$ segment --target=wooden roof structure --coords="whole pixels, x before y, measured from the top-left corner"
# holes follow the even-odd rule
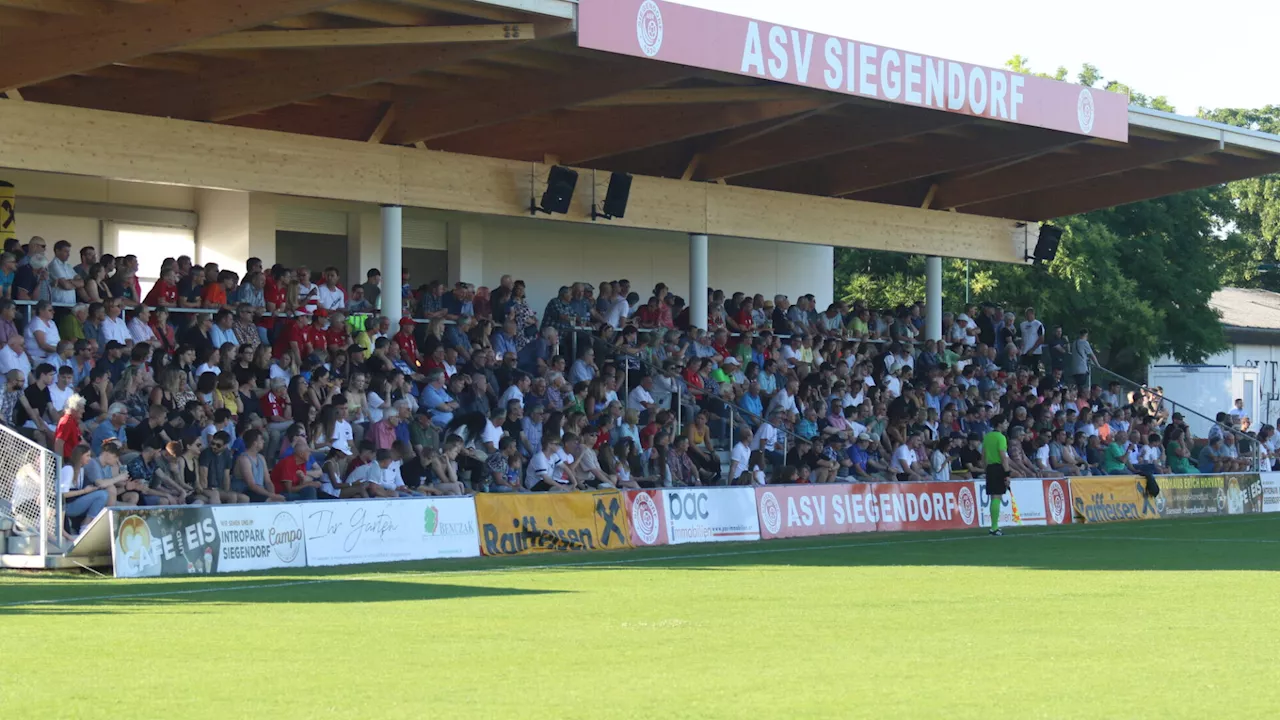
[[[555,163],[653,176],[1035,222],[1280,170],[1280,139],[1258,133],[1131,107],[1129,142],[1125,143],[899,105],[580,48],[575,35],[577,3],[564,0],[0,0],[0,90],[26,101],[524,161]]]

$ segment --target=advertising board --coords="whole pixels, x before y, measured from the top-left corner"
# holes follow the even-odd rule
[[[117,577],[149,577],[201,573],[218,573],[305,566],[307,562],[300,504],[263,504],[259,505],[191,506],[111,509],[113,563]]]
[[[307,503],[301,504],[309,566],[323,566],[442,558],[474,557],[479,555],[479,540],[474,499],[470,497],[398,498]]]
[[[885,483],[815,486],[807,485],[756,487],[761,534],[762,538],[791,537],[860,532],[957,529],[977,526],[978,513],[974,482],[953,482],[949,483]]]
[[[592,492],[514,494],[479,494],[475,499],[481,537],[480,549],[484,555],[505,555],[575,550],[608,550],[632,547],[623,494],[617,490]]]
[[[761,539],[755,492],[751,487],[696,487],[692,488],[671,488],[663,491],[663,509],[669,544],[757,540]]]

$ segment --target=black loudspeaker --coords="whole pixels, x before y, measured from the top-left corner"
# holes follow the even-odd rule
[[[1034,251],[1033,257],[1036,262],[1051,262],[1056,256],[1063,230],[1047,223],[1040,226],[1039,238]]]
[[[616,172],[611,174],[606,196],[603,205],[603,216],[607,218],[621,218],[625,216],[633,177],[629,174]]]
[[[560,166],[553,166],[548,174],[547,188],[542,197],[539,209],[543,212],[548,213],[567,214],[575,189],[578,178],[578,173],[571,169]]]

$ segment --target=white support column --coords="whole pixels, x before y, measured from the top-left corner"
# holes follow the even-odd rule
[[[704,234],[690,234],[690,276],[688,304],[690,312],[689,319],[691,326],[706,329],[707,325],[708,251],[708,237]]]
[[[385,205],[381,207],[382,253],[382,314],[389,319],[391,328],[396,328],[402,315],[401,294],[402,259],[402,207]]]
[[[926,261],[926,306],[925,339],[940,340],[942,336],[942,258],[938,256],[927,256]]]

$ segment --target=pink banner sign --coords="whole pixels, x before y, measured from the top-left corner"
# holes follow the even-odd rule
[[[583,47],[914,106],[1124,142],[1128,139],[1128,96],[1029,75],[948,60],[660,0],[580,0],[578,42]]]
[[[979,520],[973,482],[945,483],[893,483],[767,486],[756,488],[761,537],[765,539],[848,533],[945,530],[976,527]]]

